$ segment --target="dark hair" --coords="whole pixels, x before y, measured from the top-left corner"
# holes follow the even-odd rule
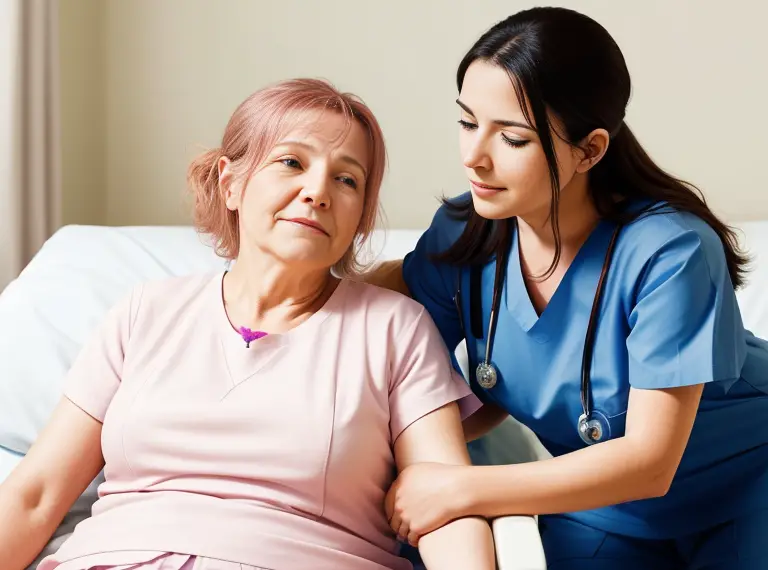
[[[565,132],[557,133],[574,146],[596,128],[606,129],[611,135],[608,149],[602,159],[589,171],[589,187],[592,199],[600,216],[605,219],[625,223],[638,214],[629,214],[624,205],[638,199],[649,201],[655,207],[663,203],[674,209],[696,215],[710,225],[722,241],[732,284],[737,288],[742,285],[747,258],[740,252],[736,233],[715,216],[696,187],[665,172],[649,157],[624,121],[625,109],[630,97],[631,81],[624,58],[618,46],[605,28],[587,16],[565,8],[535,8],[517,13],[498,23],[482,35],[461,61],[457,74],[457,84],[460,92],[468,67],[478,59],[499,66],[509,74],[526,119],[536,127],[549,168],[552,191],[550,215],[556,246],[554,259],[546,275],[551,275],[559,262],[561,249],[558,221],[559,177],[548,109],[562,122]],[[471,265],[485,263],[508,238],[513,220],[488,220],[477,214],[470,200],[443,200],[450,214],[466,222],[463,233],[453,245],[439,256],[440,260],[450,263]]]

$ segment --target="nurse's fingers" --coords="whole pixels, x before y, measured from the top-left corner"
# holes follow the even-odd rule
[[[404,541],[407,539],[409,531],[409,525],[402,521],[399,515],[395,512],[392,517],[390,521],[390,526],[397,535],[399,539]]]
[[[407,536],[408,543],[412,546],[414,547],[418,547],[418,544],[420,537],[416,532],[410,531]]]
[[[387,494],[385,498],[384,505],[385,512],[387,519],[391,523],[392,518],[395,514],[395,486],[393,486]]]

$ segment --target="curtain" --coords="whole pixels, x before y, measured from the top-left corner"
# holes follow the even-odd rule
[[[60,224],[61,205],[59,92],[58,79],[58,0],[1,0],[0,5],[0,290],[18,274]]]

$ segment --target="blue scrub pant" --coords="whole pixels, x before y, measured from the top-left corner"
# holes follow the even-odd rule
[[[549,570],[768,570],[768,510],[763,510],[717,526],[694,535],[668,540],[638,539],[610,533],[595,529],[559,515],[541,516],[539,526]]]

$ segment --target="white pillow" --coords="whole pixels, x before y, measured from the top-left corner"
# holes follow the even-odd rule
[[[144,280],[225,268],[224,264],[191,228],[111,228],[72,226],[61,229],[49,240],[20,276],[0,294],[0,446],[25,454],[50,415],[61,394],[62,381],[83,343],[113,304],[136,284]]]

